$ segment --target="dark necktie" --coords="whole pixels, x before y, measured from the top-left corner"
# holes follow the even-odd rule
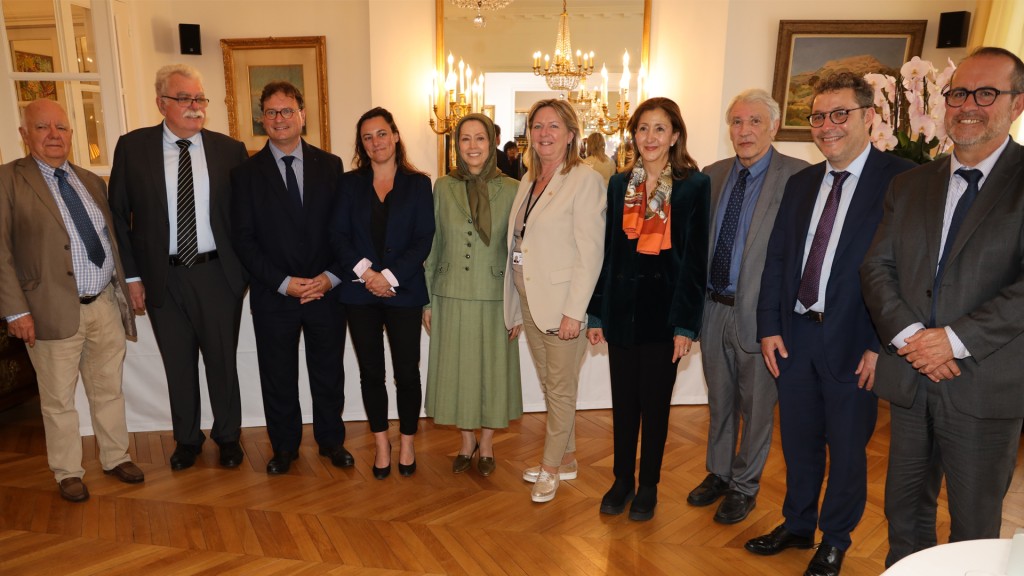
[[[936,304],[946,262],[951,251],[959,229],[963,222],[969,209],[975,200],[979,192],[979,183],[983,175],[980,170],[961,168],[954,173],[967,182],[967,188],[958,201],[953,213],[941,255],[939,259],[933,285],[932,298],[932,310],[930,325],[935,326],[935,316]]]
[[[292,166],[293,161],[296,160],[294,156],[289,155],[282,157],[282,160],[285,164],[285,178],[287,190],[292,201],[296,203],[301,209],[302,203],[302,198],[296,175]]]
[[[61,196],[79,236],[84,244],[89,260],[94,263],[97,267],[102,268],[106,255],[94,225],[87,212],[82,200],[67,180],[67,173],[58,167],[55,171],[59,191]]]
[[[843,183],[850,174],[845,171],[840,172],[832,171],[833,183],[817,226],[808,255],[798,292],[798,300],[805,308],[809,308],[818,301],[819,287],[823,263],[838,211]]]
[[[742,206],[745,197],[746,181],[750,171],[744,168],[739,171],[738,179],[731,192],[717,240],[711,266],[711,284],[714,291],[720,293],[727,289],[730,283],[730,274],[733,250],[739,223]]]
[[[182,139],[175,142],[180,147],[178,170],[177,208],[177,254],[179,262],[190,269],[194,264],[198,253],[198,242],[196,228],[195,199],[191,158],[188,149],[191,143],[188,139]]]

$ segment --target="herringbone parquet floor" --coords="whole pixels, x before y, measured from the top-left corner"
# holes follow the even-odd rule
[[[457,431],[423,420],[418,442],[418,471],[411,479],[394,474],[383,482],[372,478],[373,441],[365,422],[349,423],[347,445],[358,461],[354,469],[338,470],[317,454],[308,426],[300,457],[288,475],[270,478],[263,472],[271,451],[263,428],[244,429],[242,439],[247,458],[239,470],[217,468],[217,450],[210,444],[193,469],[173,473],[166,464],[174,446],[170,432],[133,433],[131,453],[148,477],[143,485],[125,485],[102,473],[92,437],[85,438],[86,480],[93,497],[82,505],[61,500],[47,466],[39,405],[31,403],[0,414],[0,575],[17,575],[304,574],[661,575],[800,575],[813,553],[794,549],[770,558],[755,557],[741,549],[747,539],[771,530],[779,521],[784,488],[784,466],[776,434],[757,505],[747,522],[725,527],[712,522],[713,508],[693,508],[684,503],[687,492],[703,478],[707,409],[704,405],[674,407],[656,516],[646,524],[598,514],[599,500],[611,482],[611,420],[609,410],[578,413],[579,480],[563,483],[554,502],[533,505],[520,470],[537,463],[543,440],[543,415],[528,415],[496,437],[497,472],[485,479],[474,471],[453,476],[450,463],[458,447]],[[880,575],[887,546],[882,501],[889,438],[888,411],[883,404],[869,452],[869,502],[842,571],[845,576]],[[1019,467],[1004,510],[1004,537],[1024,523],[1023,475]],[[949,534],[944,500],[940,509],[940,542]]]

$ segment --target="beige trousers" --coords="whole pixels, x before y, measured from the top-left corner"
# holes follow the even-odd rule
[[[587,346],[584,329],[574,340],[562,340],[556,335],[548,334],[537,327],[532,317],[521,277],[513,279],[520,297],[525,336],[537,371],[547,410],[545,443],[542,464],[551,467],[558,467],[562,462],[564,455],[575,452],[575,437],[574,426],[580,368]]]
[[[122,392],[122,372],[126,346],[125,333],[112,287],[108,286],[94,302],[80,306],[80,324],[78,332],[70,338],[59,340],[37,340],[34,347],[27,349],[37,376],[47,449],[48,463],[58,482],[70,477],[83,477],[82,442],[79,433],[79,417],[75,405],[75,393],[80,372],[89,403],[93,426],[99,447],[99,459],[105,471],[131,459],[128,454],[129,440],[126,423],[124,398]]]

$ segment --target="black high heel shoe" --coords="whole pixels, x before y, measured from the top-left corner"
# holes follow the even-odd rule
[[[388,466],[379,468],[374,464],[372,467],[373,476],[377,479],[380,480],[386,479],[390,475],[391,471],[391,463],[389,457],[389,461]],[[388,444],[388,448],[389,456],[392,448],[390,440]]]
[[[410,477],[415,473],[416,469],[416,461],[414,460],[410,465],[406,465],[399,463],[398,468],[400,475],[404,477]]]

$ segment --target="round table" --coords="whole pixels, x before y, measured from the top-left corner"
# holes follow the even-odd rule
[[[964,541],[940,545],[920,551],[904,558],[883,573],[883,576],[964,576],[968,574],[975,576],[974,571],[979,571],[978,576],[988,573],[997,576],[1006,574],[1012,539],[983,539]]]

